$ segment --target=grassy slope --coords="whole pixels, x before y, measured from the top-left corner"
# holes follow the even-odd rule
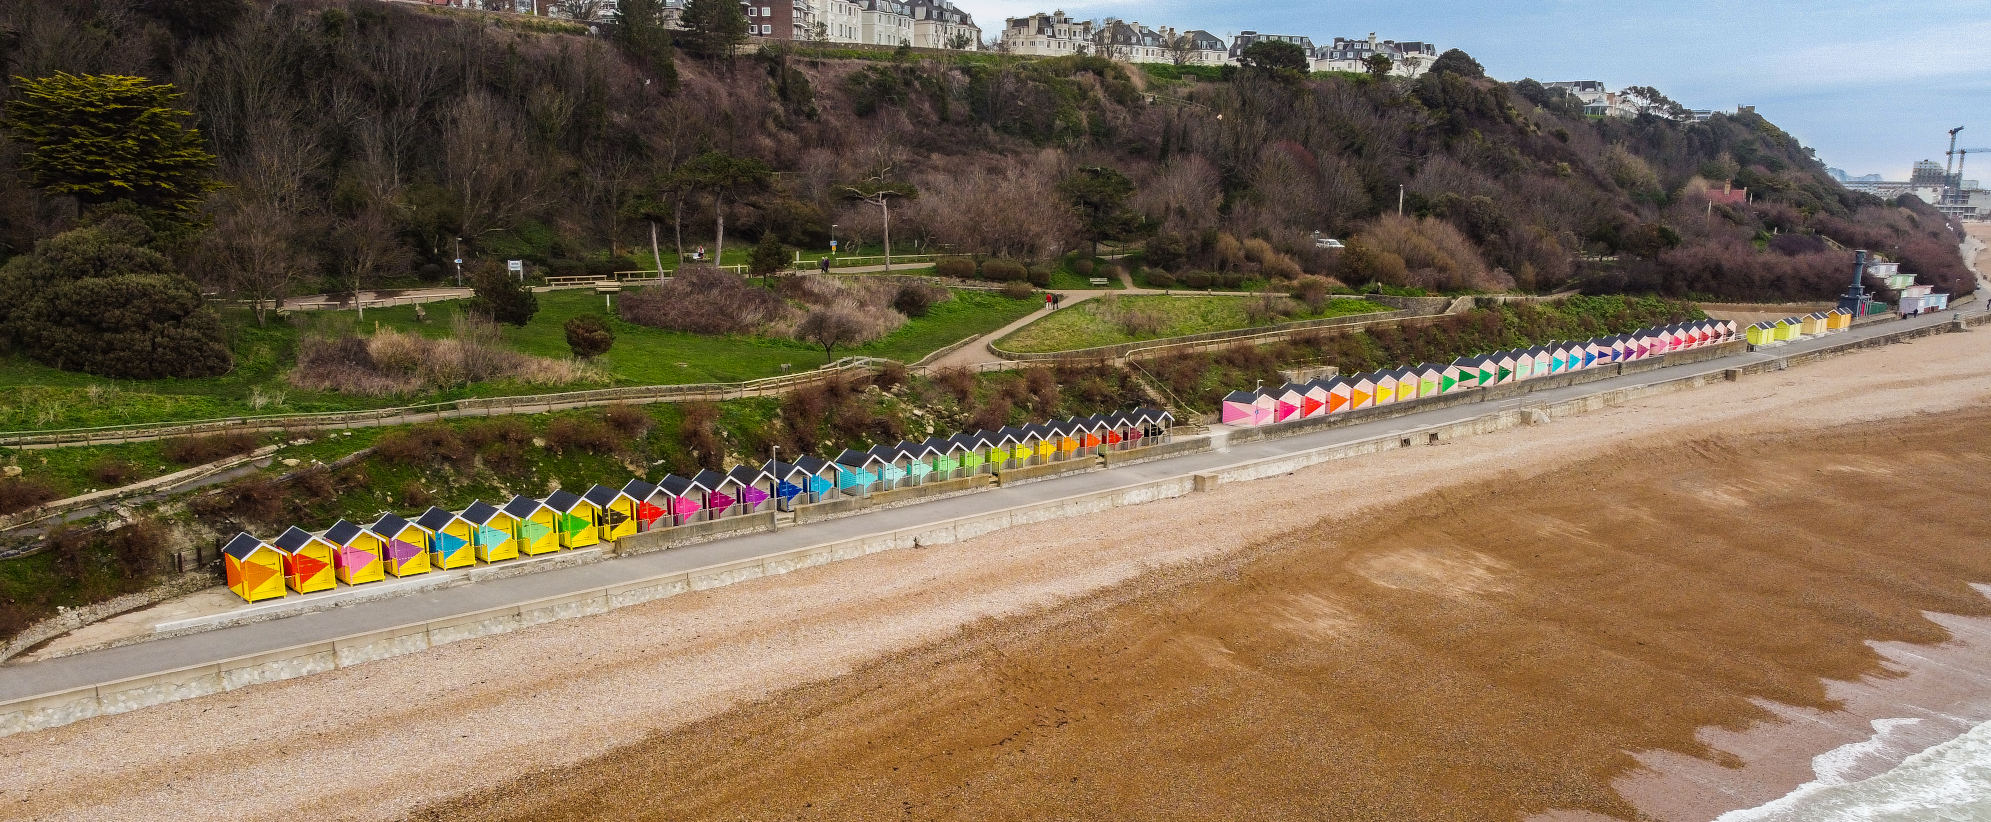
[[[485,396],[545,392],[546,388],[502,383],[484,384],[421,396],[372,398],[299,391],[287,385],[283,376],[295,361],[296,340],[305,330],[358,322],[352,312],[321,312],[258,329],[246,312],[225,312],[237,358],[237,369],[221,377],[185,380],[119,381],[60,371],[13,358],[0,360],[0,430],[29,430],[222,417],[246,414],[350,410]],[[661,331],[610,319],[618,337],[615,349],[602,359],[614,385],[641,385],[739,381],[777,375],[785,363],[798,372],[822,364],[822,351],[792,340],[746,337],[723,338]],[[878,356],[911,362],[961,338],[990,331],[1030,312],[1034,302],[1010,300],[990,293],[962,291],[883,340],[836,354]],[[562,324],[574,315],[603,312],[601,297],[585,290],[541,293],[541,311],[526,328],[505,328],[506,340],[521,351],[548,357],[568,357]],[[449,333],[449,316],[460,308],[456,302],[424,305],[427,323],[416,323],[413,305],[367,311],[364,327],[398,327],[440,337]],[[251,400],[257,391],[282,398],[257,409]]]
[[[1062,351],[1218,331],[1258,327],[1280,322],[1386,311],[1387,307],[1360,300],[1331,300],[1322,312],[1304,314],[1279,320],[1255,321],[1248,316],[1245,308],[1256,298],[1212,296],[1127,296],[1110,300],[1094,299],[1048,315],[998,341],[1005,349],[1022,352],[1043,352]],[[1158,311],[1165,322],[1155,334],[1130,334],[1109,316],[1116,308],[1111,303],[1117,303],[1117,311]]]

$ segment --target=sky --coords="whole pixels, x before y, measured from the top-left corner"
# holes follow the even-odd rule
[[[1915,160],[1943,161],[1950,127],[1964,126],[1957,143],[1961,148],[1991,147],[1991,0],[1810,0],[1661,0],[1602,2],[1567,0],[1446,0],[1234,1],[1214,0],[1075,0],[1062,9],[1077,19],[1116,17],[1152,26],[1207,30],[1225,38],[1241,30],[1308,35],[1321,45],[1338,36],[1424,41],[1469,52],[1498,80],[1600,80],[1612,88],[1651,85],[1689,108],[1730,109],[1747,104],[1814,150],[1823,163],[1855,175],[1879,173],[1891,180],[1906,179]],[[1004,18],[1060,8],[1028,0],[955,0],[992,37],[999,33]],[[1991,181],[1991,151],[1986,151],[1981,174],[1966,168],[1968,178]]]

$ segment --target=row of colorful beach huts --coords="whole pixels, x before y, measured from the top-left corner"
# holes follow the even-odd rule
[[[1144,408],[846,451],[829,460],[808,456],[721,471],[706,470],[688,478],[671,474],[655,484],[635,478],[618,487],[595,485],[579,494],[560,489],[542,498],[518,496],[500,505],[478,501],[458,512],[434,507],[411,519],[389,513],[366,525],[342,520],[317,533],[293,525],[270,541],[242,532],[223,546],[221,554],[228,588],[249,602],[366,583],[586,547],[640,533],[764,511],[770,503],[782,509],[1091,456],[1168,441],[1174,420],[1170,412]]]
[[[1744,331],[1745,338],[1750,345],[1763,346],[1847,330],[1851,327],[1854,317],[1852,313],[1840,308],[1836,308],[1829,311],[1798,315],[1778,320],[1758,322],[1750,325]]]
[[[1448,364],[1429,364],[1339,376],[1254,391],[1235,391],[1222,399],[1220,422],[1241,427],[1291,422],[1490,386],[1517,382],[1658,356],[1672,351],[1703,347],[1733,340],[1740,330],[1733,321],[1700,320],[1577,342],[1563,342],[1459,358]]]

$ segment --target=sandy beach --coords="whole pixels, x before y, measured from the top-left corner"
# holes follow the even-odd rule
[[[1983,537],[1991,415],[1970,409],[1991,396],[1991,333],[1940,336],[1518,430],[1327,465],[1091,519],[1043,523],[953,545],[879,555],[301,679],[0,739],[0,808],[21,819],[347,819],[1060,818],[1693,819],[1770,800],[1811,778],[1810,759],[1911,708],[1966,723],[1991,718],[1991,602],[1970,584],[1991,581]],[[1887,753],[1858,764],[1877,773],[1912,751]]]

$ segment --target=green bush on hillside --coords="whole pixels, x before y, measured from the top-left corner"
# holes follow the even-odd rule
[[[0,333],[13,350],[31,359],[64,370],[131,379],[213,376],[227,372],[234,364],[218,318],[192,282],[179,275],[164,256],[146,246],[152,235],[135,217],[115,216],[98,225],[75,229],[37,243],[33,252],[11,260],[0,271],[0,292],[8,296],[0,312]]]

